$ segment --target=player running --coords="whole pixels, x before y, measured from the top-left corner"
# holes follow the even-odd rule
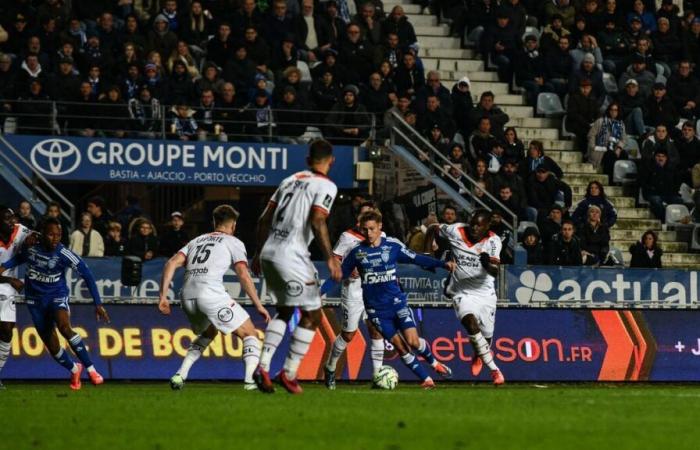
[[[361,318],[367,318],[362,297],[362,288],[358,273],[353,272],[350,278],[341,283],[341,307],[343,315],[342,331],[336,338],[324,368],[326,386],[332,390],[336,388],[336,369],[338,361],[357,332]],[[339,238],[333,250],[335,257],[342,262],[345,257],[351,250],[365,239],[361,232],[359,224],[359,216],[368,211],[375,210],[374,202],[365,202],[360,206],[357,225],[343,232]],[[383,364],[384,352],[384,339],[377,329],[372,326],[368,319],[366,323],[371,339],[371,356],[373,368],[373,374],[377,373]],[[385,237],[384,232],[381,237]]]
[[[307,160],[309,169],[295,174],[283,180],[258,221],[257,238],[258,247],[253,262],[254,273],[263,272],[269,293],[276,299],[277,313],[267,326],[259,367],[255,373],[255,380],[261,391],[270,393],[275,391],[269,374],[272,357],[283,339],[287,325],[297,307],[301,310],[301,318],[292,335],[288,353],[284,365],[277,378],[278,382],[290,393],[299,394],[303,391],[297,380],[297,370],[309,348],[321,319],[321,302],[317,272],[310,258],[308,247],[314,237],[326,261],[332,279],[339,281],[341,276],[339,261],[333,256],[326,221],[337,192],[337,187],[327,176],[334,161],[331,144],[324,140],[316,140],[310,144]]]
[[[96,371],[82,338],[72,328],[70,320],[69,293],[65,275],[66,269],[71,268],[79,273],[85,282],[95,304],[97,321],[102,320],[109,323],[109,317],[102,303],[93,275],[82,259],[60,243],[62,234],[60,221],[54,218],[46,218],[41,227],[41,243],[29,247],[0,265],[0,274],[22,264],[26,264],[25,283],[13,278],[10,282],[18,292],[25,286],[25,297],[35,328],[50,353],[57,362],[71,372],[71,389],[78,391],[81,387],[81,373],[86,368],[91,382],[96,386],[104,382],[103,377]],[[82,363],[75,363],[67,352],[60,346],[55,327],[61,334]]]
[[[225,288],[223,281],[224,274],[232,265],[246,294],[251,298],[257,310],[267,323],[271,318],[260,301],[248,270],[248,261],[244,244],[233,236],[239,214],[231,205],[220,205],[213,210],[213,221],[214,231],[200,236],[192,240],[169,260],[164,266],[160,289],[159,311],[169,316],[171,309],[167,294],[176,269],[185,266],[184,283],[181,291],[182,305],[190,321],[193,331],[198,335],[192,342],[178,371],[170,379],[171,388],[175,390],[182,389],[192,366],[201,356],[203,352],[220,331],[225,334],[233,333],[243,340],[243,357],[245,368],[244,389],[249,390],[257,389],[252,377],[258,364],[260,353],[260,343],[253,325],[248,314],[241,305],[231,299]]]
[[[455,264],[416,254],[394,238],[382,237],[382,215],[377,211],[370,211],[361,215],[359,220],[364,240],[350,251],[342,263],[342,274],[345,279],[351,276],[355,269],[359,272],[366,311],[372,324],[380,331],[384,338],[393,344],[405,364],[422,382],[422,388],[431,389],[435,387],[434,382],[420,364],[410,349],[416,350],[433,367],[436,372],[445,378],[451,378],[451,370],[446,366],[435,359],[425,340],[418,335],[412,309],[407,305],[407,295],[401,290],[396,273],[398,263],[410,263],[426,268],[440,267],[450,271],[454,270]],[[324,284],[322,291],[326,292],[333,285],[330,280]]]
[[[11,347],[12,332],[16,321],[15,297],[19,295],[17,287],[21,289],[21,281],[17,280],[17,268],[7,272],[5,277],[0,277],[0,373],[6,363],[10,353]],[[13,210],[1,205],[0,210],[0,265],[20,253],[26,238],[31,234],[31,230],[21,224],[15,223]],[[0,390],[5,388],[0,379]]]
[[[449,242],[457,267],[452,273],[445,290],[446,296],[452,300],[457,317],[468,332],[476,356],[472,360],[472,374],[477,377],[482,369],[482,362],[489,367],[494,385],[503,385],[505,378],[495,363],[490,350],[490,344],[494,330],[497,298],[494,281],[498,273],[499,257],[502,246],[500,238],[490,230],[491,215],[488,211],[481,209],[475,211],[468,226],[464,223],[444,224],[433,224],[426,235],[425,248],[431,248],[435,236],[439,234]]]

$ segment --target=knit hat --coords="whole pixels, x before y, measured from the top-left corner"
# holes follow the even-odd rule
[[[590,53],[586,53],[583,57],[582,61],[585,62],[595,63],[595,59],[594,55]]]

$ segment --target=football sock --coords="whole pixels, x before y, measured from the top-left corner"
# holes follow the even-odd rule
[[[427,343],[424,338],[419,338],[419,345],[418,352],[431,366],[435,367],[438,363],[434,357]]]
[[[8,342],[0,341],[0,370],[1,372],[3,368],[6,363],[7,359],[8,359],[11,348],[11,346],[10,342]]]
[[[303,358],[307,352],[314,337],[315,331],[298,326],[292,335],[289,351],[284,363],[284,369],[288,378],[291,380],[295,379],[297,374],[297,370]]]
[[[79,334],[74,334],[69,340],[69,344],[71,348],[78,358],[82,363],[89,371],[93,371],[94,369],[90,356]]]
[[[259,364],[264,370],[269,372],[271,360],[274,354],[284,337],[286,329],[286,325],[285,321],[275,318],[270,321],[266,329],[262,352],[261,352]]]
[[[253,383],[253,374],[259,362],[261,348],[259,339],[255,336],[248,336],[243,339],[243,358],[245,366],[245,374],[244,383]]]
[[[70,355],[61,348],[57,354],[51,356],[61,365],[72,373],[76,372],[78,367],[71,358]]]
[[[212,340],[201,335],[193,340],[189,348],[177,373],[181,375],[185,381],[188,377],[189,371],[195,362],[201,357],[202,353],[212,341]]]
[[[491,355],[489,343],[487,341],[483,336],[481,332],[469,336],[476,353],[489,368],[491,370],[498,370],[498,368],[494,361],[493,356]]]
[[[384,338],[378,339],[371,339],[371,354],[373,370],[373,374],[375,374],[379,371],[383,364],[385,347],[384,346]]]
[[[404,363],[421,381],[425,381],[429,377],[427,373],[423,367],[422,367],[417,359],[413,354],[409,352],[401,356]]]
[[[333,344],[332,349],[325,367],[329,370],[335,371],[339,359],[342,355],[346,348],[348,344],[343,338],[342,335],[338,335],[335,340]]]

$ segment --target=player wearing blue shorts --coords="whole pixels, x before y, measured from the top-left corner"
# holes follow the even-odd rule
[[[426,268],[440,267],[452,272],[455,263],[442,261],[430,257],[419,255],[406,248],[398,241],[392,238],[382,237],[382,215],[377,211],[368,211],[360,216],[360,229],[366,240],[350,251],[342,263],[343,280],[349,278],[356,268],[360,275],[366,312],[372,324],[379,330],[386,340],[391,342],[401,357],[404,363],[422,382],[423,388],[430,389],[435,387],[433,380],[419,363],[412,350],[414,350],[431,364],[437,373],[446,378],[452,377],[449,368],[435,359],[425,340],[418,335],[413,313],[407,302],[407,297],[400,287],[397,275],[397,263],[410,263]],[[329,290],[333,283],[325,282],[323,291]]]
[[[56,218],[46,218],[41,227],[41,243],[29,247],[0,266],[0,276],[5,271],[26,263],[25,283],[12,278],[0,277],[0,282],[11,283],[19,290],[25,287],[25,298],[36,329],[51,355],[60,364],[71,372],[71,389],[76,390],[81,388],[81,373],[86,367],[90,380],[95,386],[104,383],[103,378],[95,369],[81,336],[72,329],[70,321],[69,294],[65,273],[70,267],[81,275],[95,303],[97,319],[109,323],[109,317],[101,302],[100,296],[93,276],[83,260],[61,244],[61,224]],[[55,331],[56,327],[82,363],[75,363],[68,353],[61,347]]]

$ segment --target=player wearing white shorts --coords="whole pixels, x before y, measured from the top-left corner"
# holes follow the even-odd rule
[[[336,338],[324,368],[326,386],[330,389],[336,389],[336,379],[335,374],[337,363],[348,345],[354,337],[358,329],[360,321],[367,318],[363,302],[361,281],[357,275],[341,283],[341,308],[343,312],[342,331]],[[350,251],[365,239],[360,230],[359,223],[355,227],[343,232],[339,238],[333,250],[334,256],[341,262]],[[383,364],[384,350],[384,339],[381,334],[370,322],[366,321],[371,339],[371,354],[373,369],[373,375],[377,373]],[[365,202],[360,206],[359,215],[375,209],[373,202]],[[381,237],[385,237],[383,231]]]
[[[244,291],[250,297],[259,312],[267,322],[271,318],[259,299],[253,282],[248,271],[246,250],[243,243],[233,236],[239,213],[230,205],[221,205],[213,210],[214,232],[202,235],[192,240],[166,263],[161,281],[159,309],[164,314],[170,314],[171,310],[167,294],[176,269],[185,266],[184,281],[181,292],[182,306],[190,321],[193,330],[197,335],[189,348],[180,368],[170,380],[172,389],[181,389],[193,364],[200,358],[203,352],[220,331],[225,334],[233,333],[243,340],[243,358],[245,366],[244,388],[248,390],[257,388],[252,377],[259,360],[260,344],[257,334],[248,314],[239,303],[230,298],[223,283],[223,276],[232,265]]]
[[[504,377],[495,363],[490,350],[490,343],[494,330],[497,298],[495,288],[495,278],[498,273],[499,258],[502,246],[500,238],[489,230],[492,215],[487,210],[476,210],[473,215],[468,226],[464,223],[444,224],[436,224],[431,227],[426,238],[425,248],[431,248],[434,237],[438,234],[448,241],[457,267],[451,275],[445,291],[447,297],[452,300],[457,317],[469,333],[470,339],[476,355],[472,363],[472,372],[475,377],[481,371],[482,361],[489,367],[494,384],[499,385],[504,383]]]
[[[292,335],[288,353],[277,380],[290,393],[298,394],[303,391],[296,378],[299,365],[309,348],[321,319],[321,302],[317,272],[310,258],[308,247],[314,237],[326,261],[332,279],[339,281],[341,276],[339,261],[333,256],[326,221],[337,192],[337,187],[327,176],[334,161],[331,144],[323,140],[316,140],[310,144],[307,160],[310,169],[295,174],[282,181],[259,220],[257,232],[258,247],[253,268],[256,273],[263,272],[269,293],[276,301],[277,314],[267,326],[259,368],[255,373],[255,381],[262,392],[275,392],[269,373],[272,357],[284,337],[287,325],[297,307],[301,310],[301,318]]]
[[[17,268],[6,271],[3,278],[14,279],[14,281],[0,282],[0,372],[1,372],[10,354],[12,333],[16,321],[15,296],[20,295],[15,287],[19,287]],[[15,223],[13,211],[6,207],[0,207],[0,264],[4,263],[20,252],[26,238],[31,234],[31,230],[20,224]],[[5,388],[0,380],[0,389]]]

